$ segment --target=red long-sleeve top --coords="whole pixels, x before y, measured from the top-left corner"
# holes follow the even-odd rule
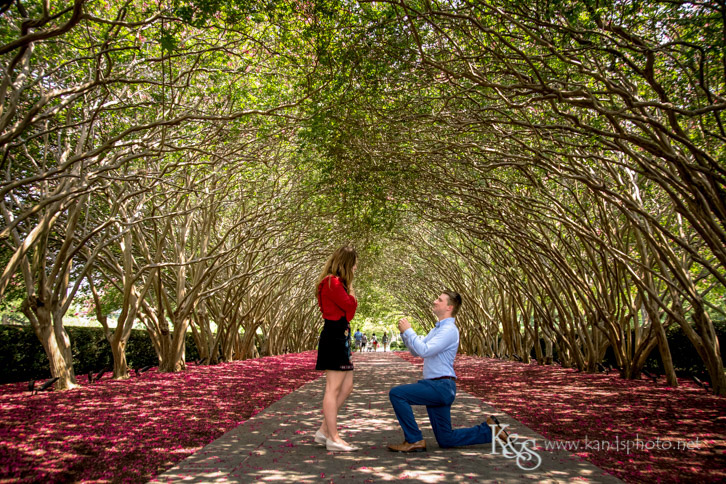
[[[319,285],[318,300],[324,319],[335,320],[339,320],[344,315],[349,323],[355,315],[358,303],[355,297],[347,293],[341,280],[337,276],[330,275],[323,279]]]

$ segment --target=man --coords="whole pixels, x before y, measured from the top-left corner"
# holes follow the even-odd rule
[[[399,422],[403,430],[405,439],[402,444],[388,446],[389,450],[397,452],[426,452],[426,443],[415,420],[411,405],[425,405],[438,445],[443,448],[488,443],[492,441],[492,425],[496,425],[495,429],[496,437],[506,443],[509,438],[496,417],[491,416],[483,423],[474,427],[453,430],[451,426],[450,408],[456,396],[456,375],[454,371],[454,360],[458,349],[459,335],[454,319],[463,301],[458,293],[446,290],[434,301],[432,310],[438,321],[433,329],[424,337],[417,336],[406,318],[401,319],[398,324],[403,341],[414,356],[420,356],[424,358],[423,379],[414,384],[403,385],[392,388],[389,393],[389,397]]]
[[[357,329],[357,330],[354,334],[354,338],[356,346],[360,353],[362,350],[362,339],[363,335],[360,330],[361,329]]]

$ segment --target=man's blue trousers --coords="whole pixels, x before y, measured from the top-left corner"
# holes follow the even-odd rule
[[[450,409],[456,395],[456,380],[442,379],[440,380],[419,380],[417,383],[397,386],[390,390],[389,397],[407,442],[414,443],[423,439],[422,434],[415,420],[411,405],[425,405],[428,413],[435,437],[440,447],[445,448],[487,443],[492,442],[492,430],[485,422],[474,427],[452,430]]]

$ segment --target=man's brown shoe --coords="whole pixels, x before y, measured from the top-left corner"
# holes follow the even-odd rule
[[[395,452],[426,452],[426,444],[425,440],[422,440],[414,443],[409,443],[405,441],[401,444],[395,445],[388,445],[388,450]]]
[[[503,428],[500,422],[497,417],[492,415],[493,416],[488,417],[486,421],[487,425],[491,426],[495,426],[493,432],[492,439],[498,439],[501,445],[506,446],[509,442],[509,435]]]

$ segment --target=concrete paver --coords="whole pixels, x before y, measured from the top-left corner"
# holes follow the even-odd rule
[[[454,428],[478,425],[490,414],[497,415],[502,423],[512,425],[506,430],[520,435],[521,441],[534,438],[538,448],[533,449],[541,457],[541,465],[534,471],[525,471],[518,466],[515,458],[508,458],[498,453],[493,454],[491,444],[441,450],[437,445],[424,407],[414,407],[416,418],[427,442],[429,452],[412,454],[393,453],[386,450],[386,443],[401,443],[403,436],[388,398],[388,390],[395,385],[415,382],[421,378],[421,369],[399,358],[394,353],[357,353],[353,359],[356,367],[354,390],[339,414],[339,430],[345,440],[360,447],[361,451],[350,453],[331,453],[312,439],[322,416],[321,407],[325,378],[317,379],[283,398],[264,411],[219,438],[152,481],[175,483],[292,482],[339,482],[352,483],[398,481],[437,483],[462,482],[510,483],[565,482],[621,483],[619,479],[565,451],[547,451],[542,447],[545,438],[471,395],[460,390],[452,407],[452,421]]]

